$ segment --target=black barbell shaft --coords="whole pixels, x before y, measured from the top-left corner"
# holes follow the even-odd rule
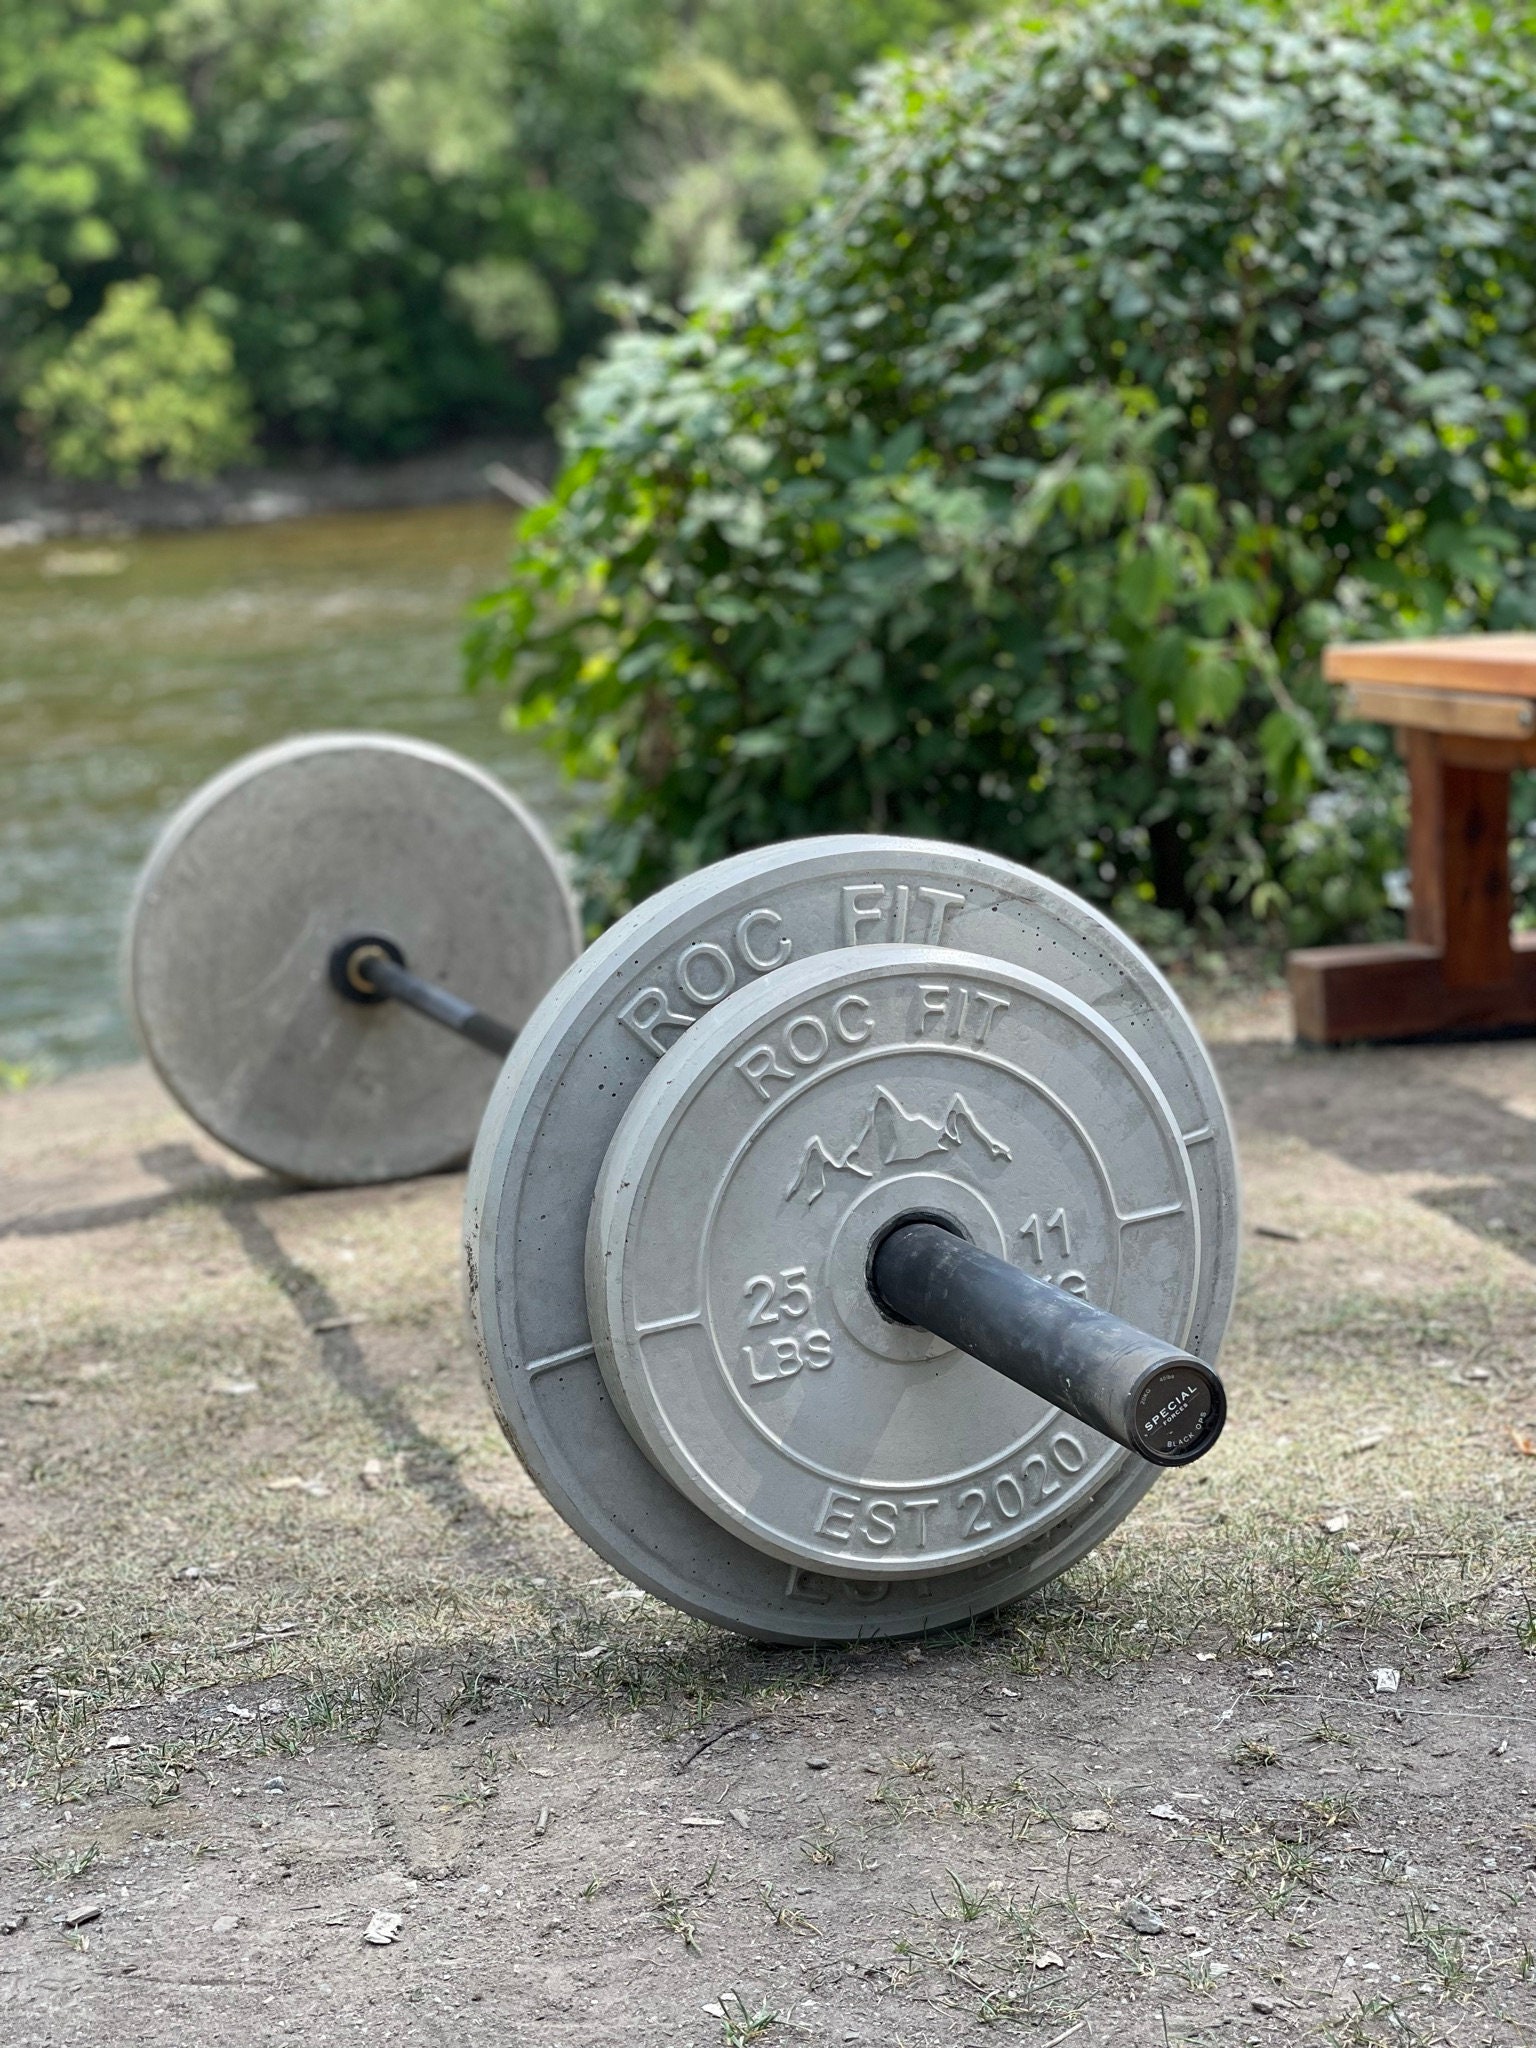
[[[330,980],[337,992],[353,1002],[370,1003],[394,999],[502,1059],[515,1043],[516,1031],[442,987],[411,972],[394,942],[371,936],[360,936],[342,940],[331,952]]]
[[[1194,1356],[978,1248],[955,1232],[930,1221],[899,1222],[876,1246],[870,1261],[870,1290],[885,1312],[933,1333],[1156,1465],[1192,1463],[1213,1446],[1225,1421],[1226,1397],[1217,1373]]]
[[[358,971],[381,993],[400,1002],[503,1059],[516,1041],[514,1030],[436,984],[426,980],[381,954],[360,964]]]

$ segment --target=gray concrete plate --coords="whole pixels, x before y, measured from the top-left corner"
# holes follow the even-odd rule
[[[863,1579],[920,1579],[1036,1542],[1113,1478],[1119,1447],[971,1357],[881,1315],[866,1282],[877,1240],[902,1215],[943,1219],[990,1252],[1178,1344],[1189,1326],[1201,1257],[1189,1160],[1165,1098],[1138,1055],[1084,1003],[1024,969],[935,947],[848,948],[794,963],[731,996],[686,1033],[633,1098],[606,1156],[587,1233],[587,1296],[600,1366],[619,1410],[661,1472],[720,1525],[787,1563]]]
[[[1123,1469],[1041,1538],[995,1558],[918,1579],[835,1577],[772,1557],[729,1534],[662,1476],[630,1434],[600,1374],[586,1303],[583,1262],[588,1219],[602,1161],[627,1104],[670,1043],[734,989],[786,965],[852,943],[936,943],[1031,970],[1085,1003],[1134,1047],[1169,1102],[1194,1179],[1201,1257],[1187,1344],[1214,1362],[1235,1291],[1239,1236],[1236,1162],[1220,1088],[1199,1037],[1164,978],[1110,922],[1062,887],[1000,858],[942,844],[879,835],[802,840],[737,856],[663,890],[595,942],[538,1008],[501,1073],[476,1144],[465,1201],[469,1302],[494,1401],[507,1434],[556,1510],[610,1563],[656,1595],[709,1621],[770,1640],[805,1641],[915,1632],[980,1614],[1058,1574],[1116,1524],[1155,1473]]]
[[[170,1092],[204,1128],[240,1154],[283,1174],[317,1184],[363,1184],[447,1168],[467,1156],[498,1069],[493,1057],[397,1004],[353,1005],[336,994],[326,977],[331,946],[352,933],[386,934],[402,948],[411,967],[517,1028],[579,951],[579,928],[572,896],[547,836],[521,803],[484,771],[438,747],[386,733],[311,735],[248,755],[200,789],[168,822],[144,866],[130,910],[123,957],[127,1004],[143,1047]]]

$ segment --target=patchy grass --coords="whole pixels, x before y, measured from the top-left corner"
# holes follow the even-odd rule
[[[373,1739],[385,1722],[441,1726],[497,1697],[538,1722],[588,1703],[611,1715],[654,1710],[671,1731],[705,1726],[721,1701],[781,1698],[848,1662],[841,1650],[790,1656],[731,1642],[632,1593],[557,1526],[506,1450],[482,1397],[457,1305],[455,1179],[357,1193],[288,1193],[194,1138],[143,1082],[122,1074],[16,1097],[6,1105],[13,1156],[48,1156],[50,1177],[19,1189],[19,1214],[0,1246],[4,1589],[0,1597],[0,1761],[63,1798],[168,1776],[200,1757],[288,1753],[328,1734]],[[1167,1476],[1123,1530],[1047,1594],[955,1636],[1004,1655],[1022,1680],[1050,1671],[1103,1671],[1185,1649],[1279,1661],[1345,1636],[1453,1677],[1469,1675],[1488,1635],[1532,1645],[1536,1458],[1521,1448],[1536,1420],[1531,1338],[1536,1325],[1536,1176],[1469,1130],[1450,1133],[1496,1190],[1490,1205],[1432,1159],[1374,1172],[1356,1162],[1396,1117],[1396,1086],[1362,1061],[1302,1059],[1250,1042],[1232,1053],[1259,1081],[1244,1148],[1251,1216],[1294,1237],[1249,1237],[1244,1293],[1224,1362],[1234,1394],[1228,1438],[1210,1465]],[[105,1721],[130,1702],[199,1700],[222,1687],[233,1697],[175,1744],[114,1757],[100,1749]],[[1495,1085],[1479,1102],[1502,1130],[1519,1070],[1502,1047],[1440,1054]],[[1332,1153],[1300,1139],[1286,1117],[1298,1089],[1348,1100]]]
[[[24,1894],[36,1919],[170,1859],[217,1892],[298,1824],[255,1826],[248,1802],[305,1784],[321,1831],[367,1810],[325,1870],[391,1868],[487,1914],[505,1883],[613,1979],[605,2043],[629,2008],[689,2015],[679,2039],[859,2038],[867,2000],[870,2039],[972,2041],[982,2029],[1156,2044],[1194,2037],[1229,2013],[1235,2040],[1513,2040],[1532,1984],[1531,1856],[1514,1775],[1536,1670],[1536,1094],[1523,1048],[1501,1046],[1330,1060],[1291,1055],[1234,996],[1222,1056],[1242,1132],[1249,1221],[1243,1294],[1224,1361],[1233,1399],[1227,1440],[1205,1467],[1168,1475],[1114,1537],[1042,1597],[920,1644],[784,1652],[728,1638],[635,1593],[559,1525],[508,1452],[486,1406],[458,1310],[456,1179],[364,1192],[292,1193],[219,1154],[131,1071],[10,1095],[0,1105],[8,1177],[0,1238],[0,1777],[28,1819],[0,1876],[0,1916]],[[110,1935],[46,1922],[87,1970]],[[1438,1755],[1434,1830],[1421,1841],[1416,1817]],[[271,1967],[302,1983],[296,1932]],[[1165,1928],[1149,1936],[1121,1914],[1129,1899]]]

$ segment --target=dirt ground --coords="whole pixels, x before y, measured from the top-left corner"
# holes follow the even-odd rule
[[[456,1176],[365,1192],[294,1192],[222,1154],[132,1068],[0,1100],[0,2042],[34,2044],[433,2042],[535,2048],[641,2043],[1099,2043],[1536,2043],[1536,1047],[1516,1044],[1322,1056],[1290,1049],[1279,995],[1205,1005],[1241,1134],[1247,1205],[1244,1293],[1223,1363],[1233,1398],[1228,1436],[1204,1466],[1166,1477],[1115,1538],[1047,1594],[959,1635],[813,1654],[752,1646],[682,1618],[620,1582],[545,1509],[494,1426],[459,1317]]]

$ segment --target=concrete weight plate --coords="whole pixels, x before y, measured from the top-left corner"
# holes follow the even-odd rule
[[[664,1475],[721,1526],[788,1564],[864,1579],[915,1579],[1018,1552],[1125,1475],[1138,1496],[1141,1478],[1116,1444],[939,1340],[881,1316],[866,1279],[877,1241],[900,1216],[941,1217],[986,1250],[1176,1343],[1190,1324],[1200,1265],[1199,1224],[1188,1158],[1164,1096],[1138,1054],[1087,1006],[1036,974],[962,952],[882,946],[839,950],[793,964],[732,996],[690,1030],[635,1095],[609,1149],[591,1212],[586,1247],[587,1295],[600,1366],[620,1412]]]
[[[467,1156],[498,1069],[491,1057],[396,1003],[352,1004],[335,994],[326,974],[332,946],[354,932],[388,935],[414,969],[517,1027],[580,949],[575,906],[548,838],[523,805],[489,775],[441,748],[390,734],[311,735],[248,755],[203,787],[170,819],[144,866],[130,910],[123,961],[128,1006],[143,1047],[170,1092],[205,1129],[243,1156],[301,1181],[360,1184],[444,1169]]]
[[[1085,1002],[1136,1048],[1171,1105],[1195,1176],[1202,1259],[1189,1347],[1213,1359],[1230,1310],[1239,1244],[1236,1164],[1220,1089],[1198,1035],[1163,978],[1113,925],[1066,889],[998,857],[909,838],[849,835],[794,842],[734,857],[672,886],[636,909],[588,949],[534,1014],[497,1082],[472,1159],[465,1206],[469,1302],[494,1402],[509,1438],[555,1509],[613,1566],[660,1597],[711,1622],[771,1640],[804,1641],[914,1632],[967,1618],[1042,1583],[1084,1553],[1125,1511],[1121,1500],[1087,1503],[1012,1567],[1006,1557],[915,1581],[836,1578],[783,1564],[728,1534],[669,1483],[639,1448],[610,1398],[598,1366],[585,1298],[583,1247],[599,1169],[626,1105],[669,1044],[736,988],[795,961],[856,942],[937,942],[1035,971]]]

